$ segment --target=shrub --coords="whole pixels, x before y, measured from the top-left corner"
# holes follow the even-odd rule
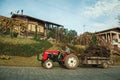
[[[36,41],[32,40],[24,39],[12,39],[14,40],[9,39],[8,38],[9,42],[5,42],[0,40],[0,54],[10,55],[15,56],[30,56],[37,55],[35,54],[41,53],[45,50],[51,47],[53,45],[47,41]],[[26,40],[26,43],[22,43],[25,41]]]
[[[81,48],[77,47],[74,45],[69,45],[70,48],[78,54],[80,54],[84,53],[85,48]]]
[[[18,36],[18,33],[17,32],[13,32],[13,37],[17,38],[16,37]]]

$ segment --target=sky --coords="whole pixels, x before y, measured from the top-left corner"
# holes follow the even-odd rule
[[[45,20],[56,23],[64,25],[64,27],[70,30],[76,30],[78,34],[78,35],[83,33],[86,32],[95,32],[111,28],[116,27],[120,27],[120,25],[118,25],[118,21],[117,16],[119,16],[120,14],[120,0],[0,0],[0,15],[8,17],[11,17],[10,12],[14,12],[15,13],[19,10],[24,10],[24,15],[28,15],[39,19]]]

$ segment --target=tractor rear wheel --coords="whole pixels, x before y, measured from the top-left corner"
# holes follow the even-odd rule
[[[53,66],[53,61],[51,60],[46,60],[43,64],[43,66],[47,69],[51,69]]]
[[[64,63],[65,67],[69,69],[74,69],[78,67],[79,63],[78,57],[75,55],[71,54],[67,56]]]

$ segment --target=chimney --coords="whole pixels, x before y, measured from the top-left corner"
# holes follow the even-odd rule
[[[23,15],[23,10],[21,10],[21,15]]]

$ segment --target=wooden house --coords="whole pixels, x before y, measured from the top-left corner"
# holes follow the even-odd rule
[[[22,20],[27,22],[27,31],[26,29],[28,36],[26,36],[31,38],[35,36],[33,36],[36,30],[37,30],[37,34],[41,37],[47,37],[47,35],[52,28],[56,27],[58,29],[61,27],[63,27],[63,25],[58,24],[51,22],[39,19],[26,15],[20,14],[13,14],[11,17],[11,18],[18,19]]]
[[[101,31],[95,33],[99,38],[100,39],[104,42],[108,43],[114,46],[115,47],[116,47],[120,48],[120,27],[116,27],[114,28],[113,28]]]

